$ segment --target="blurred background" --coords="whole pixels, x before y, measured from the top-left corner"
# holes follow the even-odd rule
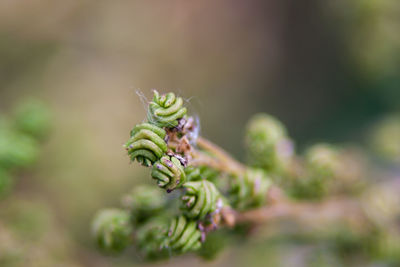
[[[400,2],[396,0],[342,0],[326,2],[313,0],[224,1],[102,1],[77,0],[61,1],[39,0],[0,0],[0,112],[7,113],[21,98],[36,97],[47,103],[53,114],[53,126],[37,164],[19,175],[13,194],[0,202],[0,242],[8,245],[4,249],[23,255],[25,261],[4,261],[1,266],[138,266],[129,254],[118,258],[102,256],[94,247],[90,235],[90,220],[99,208],[119,205],[120,197],[132,187],[147,180],[148,170],[136,164],[130,164],[122,145],[126,140],[133,125],[144,120],[146,114],[145,103],[153,88],[162,92],[173,91],[185,98],[191,114],[197,115],[201,118],[202,135],[219,144],[239,159],[244,160],[242,147],[245,122],[254,113],[265,112],[275,115],[285,123],[298,151],[314,141],[354,143],[363,146],[367,144],[370,127],[388,115],[400,112]],[[210,263],[193,257],[183,257],[164,264],[179,266],[241,266],[245,264],[257,266],[307,266],[301,259],[309,256],[308,248],[286,247],[285,254],[294,256],[280,258],[281,253],[272,245],[261,240],[252,240],[248,244],[229,247],[217,260]]]

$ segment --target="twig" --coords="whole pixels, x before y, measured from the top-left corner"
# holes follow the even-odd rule
[[[246,170],[245,166],[233,158],[226,152],[223,149],[206,139],[199,136],[197,140],[197,145],[202,149],[211,153],[215,158],[211,157],[204,153],[196,152],[195,157],[197,156],[199,158],[197,162],[194,159],[194,165],[202,161],[208,162],[217,161],[213,163],[210,163],[218,169],[232,174],[242,174]]]

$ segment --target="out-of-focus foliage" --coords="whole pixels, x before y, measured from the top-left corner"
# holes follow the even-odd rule
[[[376,152],[380,156],[387,160],[395,163],[400,164],[400,114],[392,114],[394,115],[389,115],[376,124],[372,132],[371,137],[371,143],[372,147]]]
[[[32,165],[38,159],[40,143],[39,144],[39,139],[44,137],[44,135],[48,134],[50,121],[50,111],[40,101],[36,100],[33,102],[27,102],[19,104],[16,109],[19,111],[12,117],[8,118],[5,116],[0,117],[0,194],[8,192],[13,182],[12,183],[11,173],[15,171]]]

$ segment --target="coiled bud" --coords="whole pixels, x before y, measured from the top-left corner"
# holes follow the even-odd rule
[[[198,250],[201,246],[201,233],[199,229],[197,229],[197,225],[196,221],[188,220],[184,216],[180,216],[177,218],[173,219],[170,225],[168,233],[168,237],[166,243],[167,247],[172,249],[178,253],[184,253],[188,251],[193,251]]]
[[[214,184],[205,180],[195,182],[189,182],[185,183],[186,192],[182,198],[183,202],[183,208],[185,215],[189,218],[194,219],[196,218],[201,219],[205,217],[209,213],[214,212],[217,208],[218,204],[222,206],[222,201],[221,196]]]
[[[286,130],[283,124],[275,118],[269,115],[261,113],[252,117],[247,126],[245,140],[247,151],[247,156],[249,164],[255,167],[261,168],[268,171],[281,171],[285,169],[289,163],[294,150],[292,141],[287,136]]]
[[[186,114],[187,110],[183,105],[183,99],[180,97],[176,97],[174,93],[169,93],[161,95],[154,89],[154,94],[153,101],[149,103],[148,120],[149,122],[156,125],[160,127],[165,127],[172,128],[178,125],[178,120],[182,118]]]
[[[151,174],[154,179],[157,180],[158,187],[165,188],[169,192],[180,186],[186,182],[186,176],[183,167],[181,163],[176,157],[172,156],[163,156],[160,160],[154,163]]]
[[[116,209],[107,209],[101,211],[96,215],[92,225],[92,231],[96,241],[99,248],[105,252],[111,253],[115,253],[123,251],[131,242],[132,238],[132,228],[130,224],[130,220],[128,212],[122,210]]]
[[[166,134],[163,129],[151,124],[147,123],[141,123],[143,124],[136,125],[131,132],[131,137],[125,145],[125,146],[132,161],[137,160],[141,164],[145,166],[150,166],[156,161],[161,158],[163,154],[167,151],[167,145],[164,139]]]
[[[165,205],[166,200],[165,195],[159,188],[153,186],[147,185],[139,185],[134,188],[131,193],[125,196],[122,201],[124,206],[131,211],[131,219],[135,224],[139,224],[151,217],[155,216],[157,214],[162,210]]]
[[[272,184],[270,179],[263,170],[259,169],[248,168],[245,172],[244,176],[238,176],[234,177],[231,187],[230,193],[233,206],[240,210],[262,206],[265,202],[268,190]]]

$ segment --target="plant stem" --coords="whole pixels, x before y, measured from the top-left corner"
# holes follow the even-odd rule
[[[212,157],[204,153],[197,151],[193,154],[195,159],[193,162],[194,165],[202,163],[207,163],[205,164],[217,169],[231,174],[238,175],[243,174],[246,168],[243,164],[239,162],[232,157],[225,151],[221,148],[215,144],[204,138],[198,137],[197,141],[197,145],[202,149],[211,153],[211,154],[216,157]]]
[[[250,222],[256,224],[260,224],[272,222],[281,219],[289,219],[294,220],[301,224],[309,226],[331,225],[338,223],[344,223],[352,227],[365,226],[365,221],[369,222],[366,216],[358,201],[353,199],[341,198],[331,198],[318,203],[308,202],[301,202],[297,203],[291,202],[278,202],[274,204],[260,208],[235,214],[235,222],[237,223]]]

